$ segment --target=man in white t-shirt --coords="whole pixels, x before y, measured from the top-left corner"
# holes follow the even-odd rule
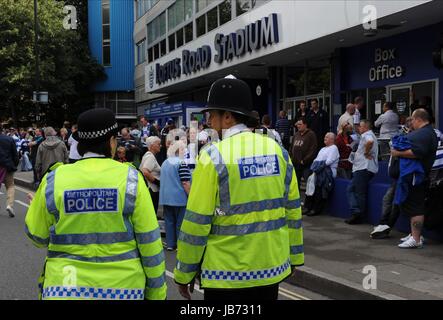
[[[338,132],[339,134],[342,129],[344,124],[347,123],[352,127],[352,131],[354,127],[354,115],[356,111],[356,108],[354,104],[350,103],[346,105],[346,112],[342,115],[340,117],[338,123],[337,130],[337,134]]]
[[[332,180],[337,176],[337,169],[340,157],[338,149],[335,143],[335,134],[329,131],[324,138],[325,147],[321,148],[317,156],[314,160],[310,169],[317,170],[313,167],[322,168],[321,170],[332,170],[330,171],[329,182],[326,178],[325,184],[332,183]],[[303,212],[309,216],[312,216],[321,214],[325,206],[329,196],[324,192],[323,184],[320,188],[317,181],[315,184],[315,193],[311,196],[306,196]],[[329,194],[332,190],[332,187],[330,186]],[[318,173],[316,173],[316,179],[318,179]]]
[[[359,132],[359,127],[361,119],[361,112],[359,112],[363,109],[364,105],[364,98],[360,96],[359,96],[354,99],[355,111],[354,116],[353,114],[354,124],[354,132]]]
[[[77,125],[75,124],[71,127],[72,133],[70,136],[68,140],[68,145],[70,146],[69,153],[69,163],[74,163],[78,160],[82,158],[78,152],[77,149],[78,142]]]

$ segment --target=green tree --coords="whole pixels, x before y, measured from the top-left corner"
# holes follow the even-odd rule
[[[50,103],[42,108],[47,123],[59,127],[65,119],[75,121],[79,113],[93,105],[93,97],[90,91],[90,87],[95,81],[105,79],[103,68],[91,57],[88,46],[87,32],[86,1],[78,0],[65,1],[45,0],[38,0],[39,39],[38,43],[40,63],[40,90],[49,92]],[[0,115],[4,117],[12,117],[15,122],[25,119],[32,120],[35,110],[35,106],[32,102],[32,93],[35,88],[34,22],[34,13],[33,0],[0,0],[0,56]],[[77,30],[66,30],[63,26],[64,13],[63,8],[66,3],[76,6],[79,19]],[[21,125],[28,123],[16,123]]]

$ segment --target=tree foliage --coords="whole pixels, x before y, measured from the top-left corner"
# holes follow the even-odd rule
[[[48,91],[50,103],[42,109],[46,114],[44,118],[48,124],[59,125],[66,119],[75,120],[79,113],[93,104],[93,97],[89,90],[92,83],[105,77],[102,67],[91,57],[88,46],[87,29],[87,1],[81,0],[60,1],[52,0],[38,0],[38,8],[39,36],[38,43],[40,75],[40,91]],[[36,107],[32,102],[32,93],[35,89],[34,18],[34,0],[0,0],[0,118],[13,117],[15,122],[26,119],[32,120]],[[63,10],[64,4],[72,4],[77,8],[78,20],[78,30],[66,30],[63,26],[63,21],[65,17]]]

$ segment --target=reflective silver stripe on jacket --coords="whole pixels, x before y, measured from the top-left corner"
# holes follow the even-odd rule
[[[50,258],[61,258],[82,261],[87,262],[102,263],[111,262],[115,262],[133,259],[139,258],[139,253],[137,249],[136,249],[120,254],[111,256],[99,257],[87,257],[79,255],[75,255],[67,253],[49,250],[47,257]]]
[[[46,175],[47,183],[45,192],[46,204],[48,212],[54,215],[56,222],[58,222],[59,218],[59,211],[57,208],[55,203],[54,190],[55,175],[56,171],[55,170],[50,172]]]
[[[279,229],[286,225],[286,218],[279,218],[281,219],[267,221],[263,222],[256,222],[248,224],[236,225],[223,226],[219,225],[213,225],[211,230],[211,234],[218,235],[235,235],[239,236],[254,233],[265,232]]]

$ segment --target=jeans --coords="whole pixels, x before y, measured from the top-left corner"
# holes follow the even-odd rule
[[[163,205],[163,211],[165,223],[166,239],[166,243],[168,248],[177,248],[177,242],[182,222],[186,211],[186,207],[171,206]]]
[[[353,172],[353,177],[348,187],[347,192],[348,201],[351,213],[354,215],[361,216],[365,214],[366,210],[366,200],[369,181],[370,181],[375,174],[367,170],[360,170]]]
[[[382,217],[379,223],[379,225],[387,225],[391,228],[393,228],[399,216],[400,212],[399,206],[394,204],[394,198],[396,187],[396,181],[391,184],[391,185],[387,191],[383,198],[382,207]]]
[[[349,180],[353,179],[352,178],[352,169],[346,169],[339,167],[337,169],[337,178],[341,178]]]

